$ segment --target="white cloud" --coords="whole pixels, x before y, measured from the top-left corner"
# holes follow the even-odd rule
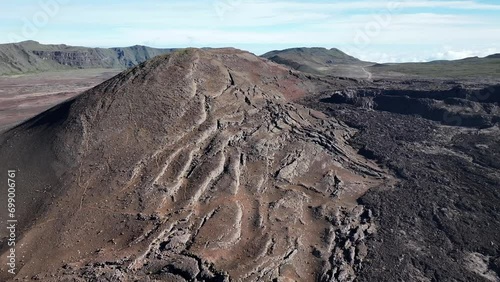
[[[471,57],[483,57],[500,52],[500,49],[494,48],[484,48],[486,49],[474,50],[462,49],[458,50],[448,49],[449,50],[444,50],[441,52],[436,53],[427,59],[428,60],[454,60],[466,58]]]
[[[354,51],[349,54],[356,56],[361,59],[367,61],[383,63],[419,62],[426,62],[438,60],[455,60],[473,57],[483,57],[500,52],[500,48],[493,47],[485,48],[478,47],[474,49],[468,49],[464,48],[460,49],[456,49],[446,46],[439,48],[416,48],[409,46],[408,51],[395,50],[392,52],[387,52],[383,50],[385,48],[373,48],[374,52],[357,53]]]
[[[393,10],[417,8],[446,8],[453,9],[476,10],[500,10],[500,5],[490,4],[483,4],[476,1],[439,1],[433,0],[421,1],[399,0],[393,0],[389,1],[381,0],[369,0],[364,1],[332,1],[329,3],[312,1],[308,3],[300,2],[270,1],[241,1],[260,9],[289,10],[299,10],[306,11],[310,10],[321,11],[341,11],[367,9],[373,10],[380,9],[388,9]]]

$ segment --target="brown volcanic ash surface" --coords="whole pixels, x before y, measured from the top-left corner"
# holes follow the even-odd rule
[[[190,49],[157,58],[121,74],[74,99],[58,106],[3,134],[0,140],[0,171],[18,167],[18,217],[20,221],[17,246],[18,278],[22,280],[39,279],[46,281],[152,281],[222,281],[226,280],[269,281],[277,278],[281,281],[353,281],[367,254],[366,238],[377,231],[370,212],[355,201],[370,188],[393,183],[392,177],[370,161],[357,154],[347,143],[355,131],[334,119],[292,102],[314,89],[310,81],[280,66],[245,52],[229,49],[205,51]],[[6,274],[6,233],[2,228],[1,280],[12,279]]]
[[[72,98],[114,76],[122,71],[111,69],[93,69],[91,70],[68,70],[64,72],[50,72],[13,76],[0,76],[0,132],[5,131],[54,106]]]

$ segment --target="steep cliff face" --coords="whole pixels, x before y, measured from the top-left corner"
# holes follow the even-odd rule
[[[76,47],[64,45],[44,45],[34,41],[28,41],[14,44],[0,44],[0,75],[11,74],[18,74],[28,72],[58,70],[62,70],[72,68],[106,68],[125,69],[139,64],[158,55],[172,52],[174,49],[157,49],[144,46],[136,46],[120,48],[96,48]]]
[[[118,60],[119,64],[127,68],[135,66],[139,64],[157,56],[175,51],[175,49],[160,49],[152,48],[144,46],[137,45],[133,46],[124,48],[110,48],[116,53]]]
[[[74,50],[52,51],[43,51],[33,50],[32,53],[37,56],[46,61],[51,61],[55,62],[63,67],[84,68],[118,68],[123,67],[118,63],[117,54],[111,50],[102,50],[91,49],[87,50]]]

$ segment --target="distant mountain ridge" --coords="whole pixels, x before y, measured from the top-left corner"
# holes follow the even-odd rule
[[[160,49],[137,45],[129,47],[107,48],[95,48],[71,46],[62,44],[58,45],[45,45],[35,41],[23,41],[25,42],[6,44],[0,44],[0,75],[19,74],[31,72],[60,70],[69,69],[85,69],[98,68],[125,69],[139,64],[156,56],[174,51],[176,49]]]
[[[380,64],[363,61],[347,54],[336,48],[329,49],[318,47],[302,47],[271,51],[260,56],[262,57],[305,73],[343,77],[372,79],[372,77],[387,77],[411,75],[416,76],[449,77],[463,78],[488,77],[500,77],[500,54],[495,54],[482,58],[474,57],[451,61],[444,60],[422,63],[394,63]],[[173,52],[177,49],[161,49],[138,45],[127,47],[105,48],[94,48],[75,46],[69,46],[64,44],[54,45],[47,45],[34,41],[25,41],[17,43],[0,44],[0,75],[14,75],[34,72],[53,71],[72,69],[127,69],[160,55]]]
[[[300,71],[313,74],[337,76],[338,77],[365,78],[369,80],[373,78],[394,77],[410,76],[419,77],[452,78],[468,79],[483,78],[495,79],[500,77],[500,54],[493,54],[484,58],[476,57],[472,57],[456,60],[442,60],[420,63],[375,63],[362,61],[343,52],[335,48],[330,49],[314,47],[315,48],[294,48],[269,52],[261,56],[270,60],[276,63],[282,64]]]

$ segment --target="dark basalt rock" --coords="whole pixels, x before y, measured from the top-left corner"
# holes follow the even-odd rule
[[[360,130],[351,143],[365,157],[376,160],[383,166],[387,166],[398,176],[399,182],[394,186],[371,190],[358,201],[373,212],[381,229],[366,242],[368,249],[368,257],[358,275],[358,281],[498,281],[500,274],[497,264],[500,256],[500,240],[497,233],[500,226],[500,133],[496,100],[498,86],[490,87],[484,86],[477,90],[460,87],[460,91],[452,90],[434,94],[430,90],[420,97],[416,91],[407,92],[403,86],[395,82],[390,85],[393,89],[386,96],[387,90],[373,91],[374,107],[369,111],[363,110],[351,103],[334,103],[323,95],[316,98],[308,98],[303,101],[308,106],[322,111]],[[452,112],[460,119],[458,124],[449,124],[439,117]],[[484,93],[487,89],[495,89],[488,98],[478,102],[471,93]],[[398,87],[403,89],[399,96]]]

